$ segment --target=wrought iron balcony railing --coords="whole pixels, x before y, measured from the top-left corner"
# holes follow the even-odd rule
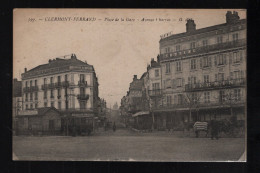
[[[236,47],[245,46],[246,44],[246,39],[238,39],[240,40],[226,42],[222,43],[219,43],[211,45],[205,46],[201,46],[196,48],[183,50],[179,51],[162,54],[160,56],[161,60],[165,60],[177,57],[181,57],[187,55],[191,55],[199,53],[206,53],[212,51],[223,49],[233,48]]]
[[[87,87],[87,81],[78,81],[78,86],[83,87]]]
[[[157,110],[174,109],[187,109],[198,110],[204,108],[209,108],[211,107],[218,108],[234,106],[240,106],[246,103],[245,102],[245,101],[242,97],[240,100],[226,101],[222,101],[218,100],[210,102],[204,103],[206,102],[198,102],[197,104],[189,105],[189,103],[177,104],[166,104],[152,107],[152,110]]]
[[[152,97],[161,96],[162,94],[162,90],[161,89],[157,89],[155,90],[149,90],[148,92],[150,97]]]
[[[33,86],[29,87],[25,87],[23,88],[23,92],[26,92],[24,93],[29,92],[35,92],[39,90],[38,86]]]
[[[61,82],[57,82],[56,84],[55,82],[55,88],[61,88],[62,87],[62,83]]]
[[[47,90],[48,89],[48,85],[47,84],[43,84],[41,87],[42,90]]]
[[[224,88],[237,87],[244,86],[246,85],[246,81],[245,78],[241,78],[237,79],[227,80],[211,82],[204,83],[188,84],[185,85],[185,91],[198,91],[208,89],[215,89]]]
[[[48,89],[54,89],[55,88],[55,84],[54,83],[50,83],[49,85],[48,83]]]
[[[62,87],[69,87],[69,81],[63,81],[62,83]]]
[[[82,100],[88,100],[89,99],[89,95],[87,94],[78,94],[77,97],[77,99]]]
[[[23,92],[30,92],[30,87],[24,87],[23,90]]]

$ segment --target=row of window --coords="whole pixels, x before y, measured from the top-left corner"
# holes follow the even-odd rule
[[[25,101],[28,101],[28,95],[30,96],[30,100],[33,100],[33,93],[25,93]],[[57,98],[60,99],[61,97],[61,90],[63,89],[57,89]],[[85,89],[84,87],[80,87],[80,94],[85,94]],[[54,90],[50,90],[50,98],[54,98]],[[47,90],[44,90],[44,99],[47,99],[48,94]],[[34,95],[34,100],[38,100],[38,92],[35,92]],[[65,93],[66,96],[68,91],[68,90],[64,89]]]
[[[211,44],[209,41],[209,39],[205,39],[203,40],[202,41],[202,47],[205,47]],[[219,44],[223,43],[223,36],[218,36],[216,39],[216,43]],[[238,39],[238,33],[234,33],[233,35],[232,33],[232,41],[237,41]],[[192,42],[189,44],[189,48],[192,49],[196,48],[196,44],[197,44],[196,42]],[[182,50],[182,49],[181,45],[176,45],[175,47],[175,51],[177,52]],[[165,53],[169,53],[173,51],[169,48],[171,47],[167,47],[166,49],[165,47]]]
[[[26,110],[31,109],[37,109],[38,107],[38,103],[33,104],[31,103],[32,104],[27,104],[24,106],[26,106],[25,108]],[[53,101],[49,103],[51,104],[49,106],[48,102],[44,102],[44,107],[49,107],[47,106],[54,107],[55,107],[55,102]],[[86,102],[82,101],[78,102],[80,103],[80,109],[86,109]],[[62,101],[58,101],[57,104],[57,109],[62,109]],[[64,102],[65,106],[67,104],[66,101]],[[30,105],[30,107],[28,106]]]
[[[191,59],[190,62],[190,70],[195,70],[195,69],[211,67],[213,66],[213,60],[215,66],[226,65],[227,63],[227,54],[219,54],[213,57],[214,56],[211,56],[203,57],[199,59]],[[237,63],[241,63],[243,59],[243,53],[242,51],[238,51],[232,53],[229,59],[229,64]],[[177,73],[183,70],[182,63],[181,61],[176,61],[175,64]],[[165,66],[165,73],[168,74],[171,72],[171,63],[166,63]],[[159,75],[159,69],[158,72],[155,70],[155,77],[158,77]]]
[[[236,71],[230,72],[230,76],[226,77],[225,78],[225,73],[219,73],[215,74],[215,78],[214,82],[219,82],[223,81],[227,78],[230,80],[238,80],[242,78],[244,78],[244,72],[240,70],[238,71]],[[164,88],[172,88],[180,87],[184,86],[185,82],[184,78],[178,78],[176,79],[172,79],[164,80]],[[201,83],[197,78],[196,76],[190,76],[192,77],[188,77],[188,84],[192,84]],[[203,79],[202,83],[207,83],[211,82],[210,77],[210,75],[206,74],[207,75],[203,75]],[[152,87],[153,90],[160,89],[159,87],[159,83],[154,83],[153,82]]]
[[[187,102],[191,104],[202,103],[210,103],[212,99],[219,99],[217,100],[221,103],[225,103],[230,102],[230,103],[243,100],[242,99],[242,93],[241,89],[235,89],[231,92],[229,92],[229,93],[224,90],[219,91],[219,95],[218,98],[215,98],[214,96],[211,96],[211,92],[195,93],[189,94],[191,95],[186,95],[186,102]],[[174,103],[172,103],[172,97],[171,95],[167,95],[166,97],[166,101],[167,105],[177,104],[178,105],[184,104],[185,96],[182,94],[177,94],[179,95],[174,95],[173,100],[174,98]],[[201,101],[201,98],[203,98],[203,101]]]
[[[35,86],[37,86],[37,80],[29,80],[31,81],[26,81],[25,83],[25,87],[28,87],[28,82],[30,82],[30,86],[29,84],[30,87]],[[80,74],[80,81],[85,81],[85,76],[84,74]],[[50,84],[53,84],[54,82],[54,77],[50,77]],[[61,81],[61,76],[57,76],[57,82],[60,83]],[[68,74],[64,75],[64,81],[68,81],[68,75],[66,75]],[[44,78],[43,81],[44,84],[47,84],[47,78]]]
[[[28,95],[30,96],[30,100],[33,100],[33,93],[31,93],[29,94],[30,93],[25,93],[25,101],[28,101]],[[34,95],[34,100],[38,100],[38,92],[35,92]]]

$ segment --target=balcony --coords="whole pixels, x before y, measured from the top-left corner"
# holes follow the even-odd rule
[[[48,85],[47,84],[43,84],[41,87],[42,90],[47,90],[48,89]]]
[[[78,86],[81,87],[87,87],[87,81],[78,81]]]
[[[158,90],[149,90],[148,92],[150,97],[152,97],[161,96],[162,94],[162,90],[160,89],[156,89]]]
[[[30,89],[31,92],[35,92],[39,90],[38,86],[31,86]]]
[[[30,92],[30,87],[24,87],[23,90],[23,92],[27,93],[25,92]]]
[[[206,109],[215,108],[227,108],[233,106],[231,107],[241,106],[245,106],[246,101],[241,98],[240,100],[233,100],[232,102],[228,101],[222,101],[218,100],[211,102],[207,103],[203,102],[200,102],[194,105],[190,108],[189,104],[188,103],[178,104],[166,104],[155,107],[152,107],[152,110],[157,111],[165,110],[169,109],[167,110],[191,110],[189,109],[194,110]]]
[[[62,87],[62,83],[61,82],[57,82],[56,84],[55,82],[55,88],[61,88]]]
[[[89,99],[89,95],[87,94],[78,94],[77,97],[78,100],[88,100]]]
[[[35,92],[39,90],[38,87],[39,86],[32,86],[30,87],[25,87],[23,88],[23,92],[26,92],[24,93],[29,92]]]
[[[64,81],[61,83],[62,87],[69,87],[69,82],[68,81]]]
[[[55,84],[53,83],[49,84],[48,85],[48,89],[54,89],[55,88]]]
[[[224,88],[239,87],[244,86],[246,85],[246,81],[245,78],[238,78],[240,79],[235,79],[229,80],[219,81],[204,83],[190,84],[186,84],[185,87],[185,91],[199,91],[203,90],[218,89]]]
[[[181,57],[188,55],[191,55],[201,53],[207,53],[207,52],[219,50],[233,48],[237,47],[246,46],[246,39],[240,39],[236,41],[224,42],[226,43],[221,43],[205,46],[198,47],[193,49],[188,49],[175,52],[168,53],[162,54],[161,53],[160,57],[162,61],[164,60]]]

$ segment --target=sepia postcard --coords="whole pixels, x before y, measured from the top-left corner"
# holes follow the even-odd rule
[[[176,162],[246,162],[247,100],[247,68],[247,22],[245,9],[13,9],[13,96],[12,101],[13,161],[93,161]]]

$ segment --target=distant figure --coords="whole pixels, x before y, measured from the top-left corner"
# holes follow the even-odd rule
[[[218,141],[218,139],[219,125],[217,121],[215,120],[211,120],[211,139],[213,140],[215,137]]]
[[[114,133],[116,130],[116,125],[114,121],[113,128]]]
[[[76,135],[76,127],[74,125],[72,128],[72,136],[75,137]]]
[[[204,132],[208,133],[208,123],[206,122],[200,122],[198,121],[194,123],[193,127],[197,138],[199,137],[199,132],[202,131],[206,131]]]

